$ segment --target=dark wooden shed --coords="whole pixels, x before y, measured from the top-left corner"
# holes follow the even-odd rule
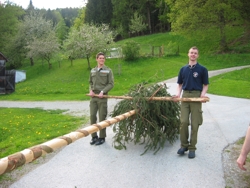
[[[6,70],[6,64],[8,61],[8,60],[0,51],[0,94],[2,94],[11,93],[15,91],[15,70]]]

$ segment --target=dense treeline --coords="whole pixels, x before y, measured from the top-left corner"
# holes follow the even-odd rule
[[[20,67],[25,59],[29,59],[31,65],[34,65],[34,59],[35,57],[43,59],[47,61],[50,66],[50,61],[54,54],[54,53],[59,51],[59,47],[67,37],[68,33],[70,29],[74,24],[75,19],[77,19],[80,8],[68,8],[52,10],[40,9],[35,8],[31,0],[26,10],[15,4],[8,1],[6,4],[0,4],[0,34],[0,51],[8,58],[9,62],[8,64],[9,68],[16,68]]]
[[[218,47],[214,51],[227,52],[229,49],[229,44],[238,42],[229,40],[230,31],[237,27],[241,28],[240,32],[241,42],[249,43],[249,40],[250,2],[249,0],[199,0],[195,1],[187,0],[186,1],[180,0],[89,0],[85,7],[80,9],[76,8],[69,8],[52,10],[36,9],[31,0],[29,5],[24,9],[8,1],[4,4],[0,4],[0,51],[7,57],[9,61],[8,65],[12,68],[16,68],[22,65],[23,61],[28,59],[33,66],[36,59],[42,59],[47,62],[51,67],[51,59],[57,59],[58,62],[63,58],[68,58],[72,61],[77,58],[87,57],[88,61],[90,56],[97,51],[109,48],[99,41],[105,39],[107,44],[112,44],[112,40],[118,40],[141,35],[153,34],[160,32],[174,32],[182,35],[186,37],[201,38],[207,38],[219,35]],[[102,44],[104,49],[99,49]]]
[[[150,34],[158,32],[170,31],[170,25],[167,19],[166,15],[169,11],[167,4],[164,0],[89,0],[86,6],[86,13],[85,22],[98,24],[103,23],[110,24],[112,28],[116,28],[119,32],[119,34],[122,38],[126,38],[130,36],[138,35],[139,32],[135,33],[131,29],[131,25],[133,21],[138,17],[142,18],[138,24],[145,24],[148,26],[140,32],[140,34]]]

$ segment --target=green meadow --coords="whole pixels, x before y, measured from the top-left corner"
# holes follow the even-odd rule
[[[166,80],[177,76],[179,69],[188,62],[187,53],[189,47],[196,45],[200,50],[199,63],[207,67],[208,70],[215,70],[237,66],[250,65],[250,53],[228,53],[222,54],[210,53],[213,48],[209,39],[207,38],[191,41],[180,36],[164,33],[133,38],[126,40],[133,40],[139,43],[142,47],[140,53],[144,56],[133,62],[127,62],[120,58],[106,60],[106,65],[110,67],[113,71],[115,79],[115,86],[108,95],[124,95],[129,91],[130,87],[138,83],[144,82],[152,84]],[[7,95],[0,95],[0,104],[1,100],[22,101],[81,101],[90,99],[86,95],[89,91],[89,71],[86,59],[78,59],[73,61],[72,66],[70,61],[66,60],[59,63],[55,60],[52,63],[52,69],[48,69],[48,65],[44,62],[36,60],[34,66],[30,66],[28,62],[19,70],[26,70],[26,80],[15,85],[15,92]],[[1,113],[0,132],[0,158],[14,153],[62,135],[79,128],[88,120],[88,117],[74,117],[67,115],[62,115],[62,111],[58,110],[54,110],[47,111],[39,109],[30,109],[0,108]],[[250,69],[248,68],[219,75],[211,78],[208,93],[219,95],[250,99]],[[165,54],[161,57],[157,56],[151,57],[145,54],[150,53],[150,45],[159,46],[164,46],[164,50]],[[170,47],[172,51],[179,48],[179,55],[171,55],[167,54]],[[92,67],[96,66],[96,62],[93,56],[90,60]],[[125,41],[119,41],[115,45],[122,46]],[[209,42],[201,44],[205,39]],[[170,46],[168,41],[173,41]]]

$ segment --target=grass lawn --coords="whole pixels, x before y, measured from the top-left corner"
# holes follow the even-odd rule
[[[0,126],[0,158],[2,158],[9,155],[33,146],[38,145],[42,143],[57,137],[68,133],[79,128],[82,128],[83,124],[86,123],[87,119],[82,117],[76,117],[62,114],[63,110],[45,110],[34,108],[35,109],[6,108],[0,108],[1,119]]]
[[[210,78],[210,80],[209,93],[218,95],[234,97],[241,98],[245,98],[250,99],[250,68],[245,68],[247,69],[238,70],[220,75]]]
[[[72,67],[70,62],[66,60],[62,62],[59,67],[57,62],[53,62],[52,69],[48,69],[47,64],[43,64],[37,60],[32,68],[27,62],[21,69],[26,71],[26,80],[16,84],[14,93],[7,95],[0,95],[0,104],[1,100],[32,101],[61,101],[72,100],[76,101],[89,100],[89,97],[85,95],[89,92],[89,85],[88,81],[89,75],[89,71],[86,59],[79,59],[74,61]],[[1,117],[0,126],[0,158],[52,139],[78,129],[86,121],[86,117],[74,117],[67,115],[62,115],[62,110],[51,110],[47,111],[39,109],[30,109],[0,108]],[[152,84],[166,80],[173,77],[176,77],[180,68],[187,63],[188,59],[187,54],[182,52],[179,56],[148,57],[144,57],[132,62],[126,62],[121,59],[107,59],[105,64],[113,70],[115,81],[115,87],[111,90],[110,95],[125,95],[131,86],[141,82],[145,82]],[[213,94],[250,99],[250,68],[219,75],[211,78],[210,79],[209,93]],[[250,54],[219,54],[215,55],[207,54],[200,54],[199,60],[200,64],[206,66],[208,70],[215,70],[232,67],[246,65],[250,65]],[[155,35],[136,38],[138,40],[150,44],[150,41],[165,41],[160,38],[160,34]],[[92,57],[91,62],[91,67],[96,66],[96,61]]]

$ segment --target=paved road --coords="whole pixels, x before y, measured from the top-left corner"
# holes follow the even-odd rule
[[[196,159],[189,159],[186,155],[180,156],[176,153],[179,148],[180,143],[178,139],[173,145],[168,144],[155,155],[150,151],[141,156],[144,150],[144,145],[135,145],[132,143],[127,144],[127,150],[117,150],[112,147],[112,138],[114,135],[111,128],[107,128],[107,138],[105,144],[98,146],[89,145],[90,137],[80,139],[64,148],[54,156],[51,160],[28,173],[9,187],[14,188],[84,188],[88,187],[99,188],[115,188],[119,187],[126,188],[135,188],[139,187],[150,188],[180,188],[185,187],[196,188],[225,188],[225,183],[222,162],[222,151],[227,145],[232,143],[244,136],[250,121],[249,115],[250,113],[250,100],[228,97],[219,96],[208,94],[210,98],[210,102],[203,104],[204,123],[200,128],[196,154]],[[40,107],[46,109],[53,109],[54,106],[64,109],[69,109],[75,113],[78,105],[80,110],[87,112],[88,106],[88,102],[71,102],[64,105],[61,101],[44,105],[46,103],[32,103],[33,107]],[[170,93],[175,95],[176,85],[175,81],[171,82],[167,81]],[[19,102],[4,102],[0,101],[2,106],[12,107],[17,106]],[[117,101],[110,98],[109,103],[111,111]],[[28,107],[27,103],[21,103],[23,107]],[[72,110],[70,106],[76,107]]]

